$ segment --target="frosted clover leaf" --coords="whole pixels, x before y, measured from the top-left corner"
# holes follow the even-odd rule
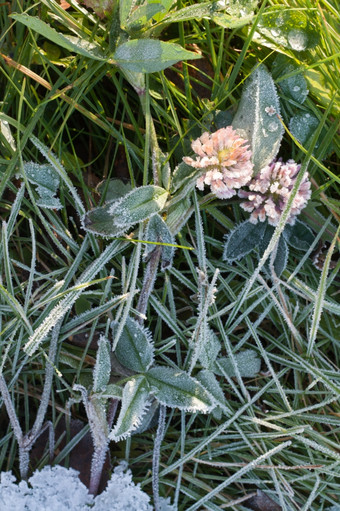
[[[200,137],[192,142],[192,148],[197,156],[196,160],[190,157],[184,157],[183,160],[186,164],[198,169],[205,171],[197,180],[196,185],[198,189],[203,190],[205,184],[210,185],[212,193],[221,199],[226,199],[230,198],[236,194],[236,190],[247,184],[251,179],[253,171],[253,165],[251,161],[251,152],[248,148],[247,141],[238,135],[238,134],[230,125],[211,134],[206,132]]]
[[[251,212],[250,222],[256,224],[259,219],[262,223],[267,219],[270,225],[276,226],[286,205],[294,185],[301,165],[290,159],[284,164],[280,158],[278,161],[274,160],[270,165],[265,166],[253,180],[248,185],[250,191],[240,190],[238,193],[240,197],[248,200],[240,204],[245,211]],[[296,217],[306,205],[311,195],[309,176],[306,172],[293,202],[291,211],[287,221],[290,225],[294,225]]]

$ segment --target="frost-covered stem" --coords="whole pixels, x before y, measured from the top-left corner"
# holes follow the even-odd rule
[[[0,391],[5,405],[14,434],[18,443],[19,455],[19,464],[20,474],[22,479],[27,479],[29,463],[29,448],[24,446],[24,436],[13,405],[6,382],[3,376],[1,374],[0,379]]]
[[[160,454],[161,444],[164,436],[165,430],[166,406],[162,405],[160,406],[159,415],[158,426],[155,440],[154,444],[153,457],[153,465],[152,482],[154,501],[154,507],[155,511],[160,511],[161,507],[160,508],[159,485],[159,476]]]
[[[19,468],[22,481],[23,480],[27,480],[28,476],[29,460],[29,454],[30,448],[23,448],[19,443]]]
[[[196,338],[190,363],[188,374],[190,375],[193,370],[200,355],[205,339],[205,335],[202,335],[202,330],[206,329],[207,325],[207,321],[208,309],[210,305],[214,302],[214,295],[216,288],[215,288],[217,279],[219,272],[218,267],[215,272],[211,282],[206,292],[205,292],[204,288],[205,286],[203,282],[201,285],[201,299],[200,308],[201,310],[197,322],[196,328],[194,334],[194,338]]]
[[[6,382],[3,376],[4,375],[0,375],[0,390],[9,418],[14,434],[19,444],[22,440],[23,436],[22,430],[15,411],[9,392]]]
[[[142,288],[137,306],[137,310],[142,314],[140,315],[144,317],[146,312],[149,298],[153,289],[156,277],[159,262],[161,254],[162,247],[158,246],[152,253],[145,272]],[[141,317],[136,320],[142,323],[143,321],[142,317]]]
[[[154,125],[153,119],[150,112],[150,103],[149,98],[150,98],[147,85],[147,89],[143,89],[139,94],[139,98],[141,103],[143,113],[145,118],[146,128],[146,132],[149,136],[149,139],[151,148],[151,152],[153,156],[153,177],[154,185],[161,185],[161,175],[160,154],[161,152],[159,147],[158,142],[156,131]]]
[[[91,494],[96,495],[98,490],[109,442],[108,433],[107,420],[105,414],[105,408],[101,401],[97,397],[94,393],[90,399],[89,397],[86,388],[79,384],[75,384],[72,389],[81,393],[82,398],[89,424],[93,442],[94,452],[91,463],[91,472],[89,490]]]
[[[89,492],[93,495],[97,494],[101,478],[107,452],[108,448],[108,439],[105,444],[95,448],[94,454],[91,463],[91,475],[90,479]]]
[[[48,359],[45,371],[45,378],[44,385],[39,407],[35,421],[31,431],[28,435],[25,435],[25,439],[29,437],[32,446],[36,438],[40,433],[45,417],[49,401],[51,390],[54,372],[54,365],[56,354],[59,335],[60,330],[61,326],[61,321],[59,321],[53,330],[49,350]]]

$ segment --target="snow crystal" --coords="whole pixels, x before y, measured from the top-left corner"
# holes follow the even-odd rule
[[[154,511],[150,503],[150,497],[142,491],[139,484],[135,485],[132,480],[132,474],[130,470],[125,471],[127,465],[123,463],[115,469],[105,491],[95,498],[89,494],[86,486],[79,480],[77,471],[59,466],[52,467],[46,466],[40,471],[36,471],[28,481],[29,485],[24,481],[16,484],[16,480],[11,472],[0,472],[0,509],[6,509],[18,511],[107,511]],[[170,511],[172,507],[163,507]]]

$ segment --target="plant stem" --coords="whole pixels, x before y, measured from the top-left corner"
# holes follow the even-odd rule
[[[94,454],[92,458],[91,465],[91,475],[90,479],[89,492],[93,495],[97,494],[101,478],[106,456],[108,449],[108,440],[104,444],[96,448],[95,449]]]
[[[158,246],[159,247],[155,248],[150,257],[144,276],[143,284],[138,303],[137,308],[138,312],[144,317],[147,310],[148,301],[152,292],[156,278],[158,266],[161,254],[162,247]],[[141,324],[143,321],[142,316],[138,320]]]
[[[165,430],[166,407],[163,405],[160,406],[158,426],[155,440],[154,445],[153,458],[153,462],[152,485],[153,489],[154,503],[155,511],[160,511],[159,481],[159,476],[160,454],[161,444],[164,436]]]

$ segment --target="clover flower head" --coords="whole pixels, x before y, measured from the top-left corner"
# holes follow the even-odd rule
[[[251,152],[248,148],[247,141],[243,138],[230,126],[222,128],[211,134],[207,132],[193,142],[191,146],[197,157],[194,159],[190,157],[184,157],[183,160],[186,164],[205,172],[197,179],[196,185],[198,189],[203,190],[205,184],[210,186],[212,192],[219,198],[224,199],[228,199],[236,194],[236,190],[247,184],[251,180],[253,169],[253,165],[251,161]]]
[[[277,225],[296,181],[297,175],[302,166],[291,159],[284,163],[279,159],[266,166],[252,179],[248,185],[249,191],[239,190],[238,196],[248,200],[240,204],[245,211],[251,212],[250,222],[255,224],[259,221],[263,222],[267,219],[269,224],[275,226]],[[292,226],[295,222],[296,217],[306,205],[311,195],[311,184],[306,171],[297,193],[294,198],[291,211],[287,221]]]

